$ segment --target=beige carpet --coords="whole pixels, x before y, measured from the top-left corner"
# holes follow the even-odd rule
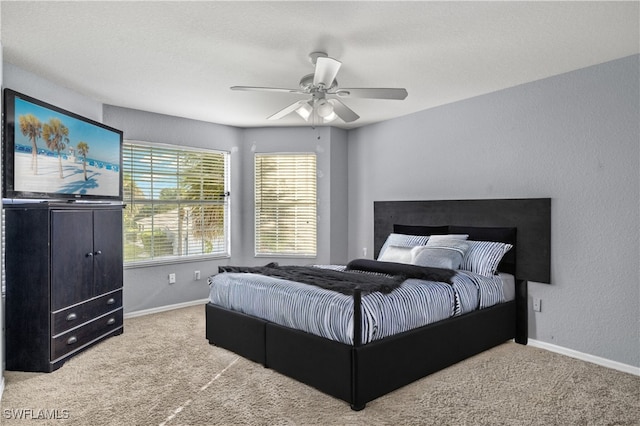
[[[222,349],[209,345],[204,336],[204,305],[125,320],[125,334],[110,339],[70,360],[60,370],[49,374],[14,372],[5,372],[5,389],[1,403],[0,425],[48,424],[101,425],[334,425],[640,425],[640,378],[536,348],[507,343],[421,380],[369,403],[363,411],[355,412],[345,403]]]

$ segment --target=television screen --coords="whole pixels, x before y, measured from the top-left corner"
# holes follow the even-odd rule
[[[8,199],[122,200],[122,150],[123,132],[9,89],[4,90],[4,137],[3,198]]]

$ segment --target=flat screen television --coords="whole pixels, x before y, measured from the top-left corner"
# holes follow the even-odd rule
[[[66,200],[109,201],[122,200],[122,151],[123,135],[121,131],[12,90],[4,89],[3,145],[4,150],[3,173],[3,198],[17,200]]]

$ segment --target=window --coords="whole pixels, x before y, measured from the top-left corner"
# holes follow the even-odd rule
[[[123,155],[124,212],[124,263],[156,261],[167,261],[193,256],[229,256],[228,177],[229,154],[225,152],[125,141]]]
[[[316,256],[317,211],[316,180],[316,155],[312,153],[301,154],[255,154],[255,256]]]

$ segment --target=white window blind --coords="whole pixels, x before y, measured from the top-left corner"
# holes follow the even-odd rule
[[[293,154],[255,154],[255,256],[316,256],[317,226],[316,155],[312,153],[297,153]]]
[[[165,145],[153,145],[137,142],[128,141],[124,143],[123,160],[123,175],[125,212],[124,217],[124,263],[155,261],[164,261],[187,256],[229,256],[228,179],[228,152],[194,149]]]

